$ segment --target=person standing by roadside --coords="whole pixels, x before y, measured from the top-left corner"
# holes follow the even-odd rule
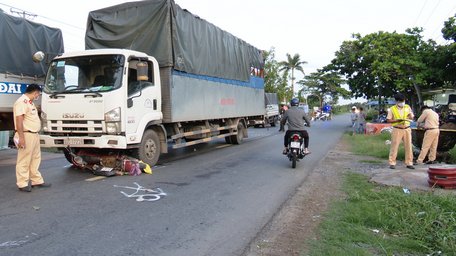
[[[279,112],[281,117],[282,119],[284,115],[284,114],[288,109],[288,107],[285,103],[284,106],[283,104]],[[281,121],[280,124],[279,133],[280,131],[282,132],[286,131],[284,129],[284,123],[283,125]]]
[[[439,137],[439,115],[434,111],[430,108],[425,105],[421,109],[421,114],[417,121],[418,125],[426,130],[424,136],[422,144],[420,153],[416,162],[416,164],[423,164],[423,161],[429,152],[428,160],[425,164],[433,164],[436,158],[437,149],[438,145]]]
[[[365,133],[366,114],[367,113],[363,112],[363,107],[359,107],[358,119],[357,124],[358,122],[358,133],[363,134]]]
[[[38,132],[41,130],[41,123],[36,106],[34,105],[33,101],[38,99],[41,94],[41,87],[36,84],[30,84],[23,95],[14,103],[13,110],[14,116],[15,134],[14,138],[18,151],[16,167],[16,175],[18,190],[26,192],[31,192],[31,187],[49,187],[50,183],[45,183],[41,174],[38,169],[41,161],[40,141]]]
[[[392,124],[391,141],[389,156],[389,164],[391,169],[395,169],[396,163],[396,159],[398,151],[399,145],[402,140],[404,143],[405,157],[404,161],[408,169],[415,169],[413,165],[412,143],[411,141],[412,139],[410,125],[410,120],[414,118],[414,115],[409,105],[405,104],[405,96],[399,93],[394,96],[396,101],[395,105],[388,109],[387,122]]]
[[[357,108],[354,106],[352,106],[351,111],[351,115],[350,115],[352,126],[353,134],[351,135],[354,135],[357,131],[357,127],[358,117]]]

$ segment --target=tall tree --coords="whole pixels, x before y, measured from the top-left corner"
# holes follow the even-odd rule
[[[287,80],[288,72],[281,73],[280,70],[281,66],[275,58],[275,49],[271,48],[269,51],[265,52],[265,67],[264,65],[265,73],[264,81],[265,85],[265,92],[272,93],[277,93],[279,99],[283,101],[287,101],[287,99],[291,97],[290,94],[291,91],[287,88]]]
[[[302,72],[305,76],[305,73],[302,66],[308,62],[304,61],[301,61],[300,56],[299,54],[294,54],[293,58],[290,54],[287,53],[287,61],[283,61],[279,63],[281,66],[280,71],[292,72],[291,73],[291,88],[292,96],[294,96],[294,82],[296,78],[295,77],[295,70]]]

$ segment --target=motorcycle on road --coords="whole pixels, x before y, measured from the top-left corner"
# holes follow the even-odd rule
[[[306,154],[304,152],[304,139],[299,132],[294,133],[294,132],[290,134],[288,147],[287,150],[287,156],[292,163],[292,168],[296,168],[297,161],[304,158]]]

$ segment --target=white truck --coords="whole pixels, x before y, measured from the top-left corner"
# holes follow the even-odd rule
[[[278,99],[278,97],[276,93],[265,93],[265,113],[263,117],[264,118],[259,118],[251,119],[249,125],[251,125],[255,127],[265,127],[268,125],[272,126],[270,127],[275,127],[280,118]]]
[[[89,13],[85,51],[64,54],[51,61],[42,98],[42,123],[41,146],[63,148],[69,146],[76,152],[126,152],[151,165],[157,162],[161,153],[167,153],[169,141],[174,149],[206,142],[223,137],[227,143],[240,144],[247,135],[248,120],[264,117],[264,78],[251,74],[262,74],[263,62],[262,52],[241,40],[179,7],[173,1],[155,0],[121,4]]]
[[[32,83],[43,85],[47,66],[47,62],[36,63],[32,61],[32,54],[40,50],[47,53],[51,56],[64,51],[62,34],[59,29],[53,28],[18,17],[14,17],[0,11],[0,38],[2,42],[0,50],[0,131],[14,130],[13,116],[12,112],[14,103],[25,91],[28,85]]]

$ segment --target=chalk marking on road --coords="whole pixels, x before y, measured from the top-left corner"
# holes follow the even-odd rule
[[[0,244],[0,248],[7,247],[14,247],[19,246],[26,243],[28,241],[26,240],[20,240],[18,241],[9,241],[1,243]]]
[[[104,179],[107,177],[105,176],[98,176],[96,177],[85,179],[85,181],[95,181],[99,180]]]
[[[143,187],[136,182],[133,183],[138,187],[132,187],[124,186],[112,185],[115,187],[124,188],[129,189],[136,190],[134,193],[130,194],[125,193],[124,191],[120,191],[120,194],[121,193],[128,198],[136,197],[136,201],[140,202],[145,201],[155,201],[160,200],[162,196],[166,196],[167,195],[163,190],[159,188],[153,189],[148,189]],[[145,192],[147,192],[147,194],[138,194],[140,191]]]
[[[30,238],[32,238],[28,235],[24,237],[29,240],[23,240],[11,241],[1,242],[0,245],[0,250],[1,248],[18,247],[30,241],[29,237]],[[37,236],[37,234],[36,233],[32,233],[33,236]]]
[[[215,148],[218,149],[219,149],[232,146],[233,145],[226,144],[224,145],[220,145]]]
[[[67,164],[69,165],[65,165],[64,168],[68,168],[73,166],[73,164]]]

